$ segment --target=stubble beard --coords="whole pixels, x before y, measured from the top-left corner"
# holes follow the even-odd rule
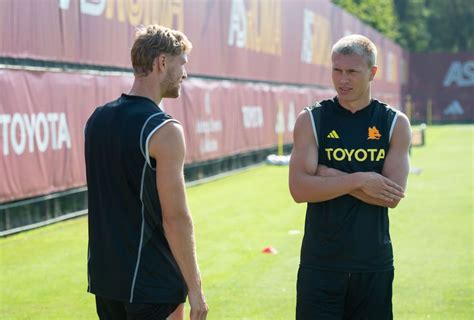
[[[163,81],[163,85],[165,89],[163,91],[163,98],[178,98],[180,94],[180,82],[179,80],[173,81],[173,78],[172,80],[170,75]]]
[[[180,91],[179,87],[174,87],[172,88],[168,88],[170,89],[166,90],[164,95],[162,96],[165,98],[178,98],[180,95]]]

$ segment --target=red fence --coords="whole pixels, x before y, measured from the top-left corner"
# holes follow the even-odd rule
[[[334,94],[331,89],[310,89],[308,84],[323,88],[331,88],[330,48],[337,39],[348,33],[362,33],[377,44],[379,71],[373,87],[377,97],[399,108],[402,98],[401,90],[407,80],[408,54],[395,44],[326,0],[222,0],[216,1],[168,0],[0,0],[0,60],[15,64],[41,62],[47,66],[68,63],[96,70],[98,66],[130,68],[129,53],[136,25],[155,23],[184,30],[194,45],[187,68],[192,77],[184,84],[182,97],[177,100],[164,100],[164,109],[184,123],[188,147],[187,164],[277,145],[277,130],[283,131],[285,142],[291,142],[291,130],[296,116],[303,107]],[[83,126],[94,107],[115,98],[122,92],[127,92],[132,82],[131,76],[102,75],[94,73],[15,70],[12,66],[0,66],[0,203],[85,185],[83,154]],[[225,78],[229,81],[214,81],[198,79],[208,77]],[[239,81],[235,79],[263,81],[268,84]]]
[[[186,33],[194,44],[188,68],[189,74],[270,81],[285,83],[314,84],[330,86],[330,50],[333,43],[339,38],[349,33],[360,33],[366,35],[374,41],[379,51],[378,63],[380,68],[376,83],[377,90],[398,95],[400,91],[400,84],[406,81],[407,54],[397,45],[327,0],[230,0],[208,1],[183,0],[72,0],[1,0],[0,5],[0,29],[2,33],[0,44],[0,56],[80,63],[105,66],[130,67],[129,51],[134,37],[135,26],[152,22],[178,28]]]
[[[119,92],[126,92],[131,85],[132,77],[122,76],[102,76],[72,73],[35,72],[16,70],[0,70],[0,83],[2,90],[0,109],[0,147],[1,157],[0,202],[63,190],[85,184],[83,153],[83,128],[86,120],[95,107],[117,97]],[[190,79],[184,83],[181,99],[163,101],[164,109],[184,124],[188,150],[186,163],[222,157],[228,155],[274,146],[277,142],[277,132],[282,131],[286,143],[291,142],[294,119],[302,108],[316,100],[331,96],[334,92],[307,88],[303,89],[284,86],[271,86],[264,84],[238,83]]]

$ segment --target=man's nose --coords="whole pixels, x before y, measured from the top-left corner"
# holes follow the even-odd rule
[[[340,80],[341,83],[347,83],[351,80],[350,79],[347,73],[346,72],[342,72],[342,74]]]

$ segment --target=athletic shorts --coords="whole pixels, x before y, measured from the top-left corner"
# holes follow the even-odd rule
[[[96,309],[100,320],[165,320],[180,304],[165,304],[143,303],[130,303],[103,298],[96,295]]]
[[[392,308],[392,286],[394,275],[394,271],[366,273],[348,273],[316,270],[303,267],[300,267],[298,272],[297,289],[297,297],[296,320],[356,320],[360,319],[369,320],[389,320],[393,319]]]

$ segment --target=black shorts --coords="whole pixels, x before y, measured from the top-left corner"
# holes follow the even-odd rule
[[[301,267],[298,272],[297,291],[296,320],[355,320],[359,319],[370,320],[389,320],[393,319],[392,308],[392,286],[394,275],[394,271],[366,273],[347,273],[317,270]]]
[[[96,295],[96,306],[99,319],[104,320],[164,320],[180,305],[177,304],[130,303],[123,302],[100,297]]]

